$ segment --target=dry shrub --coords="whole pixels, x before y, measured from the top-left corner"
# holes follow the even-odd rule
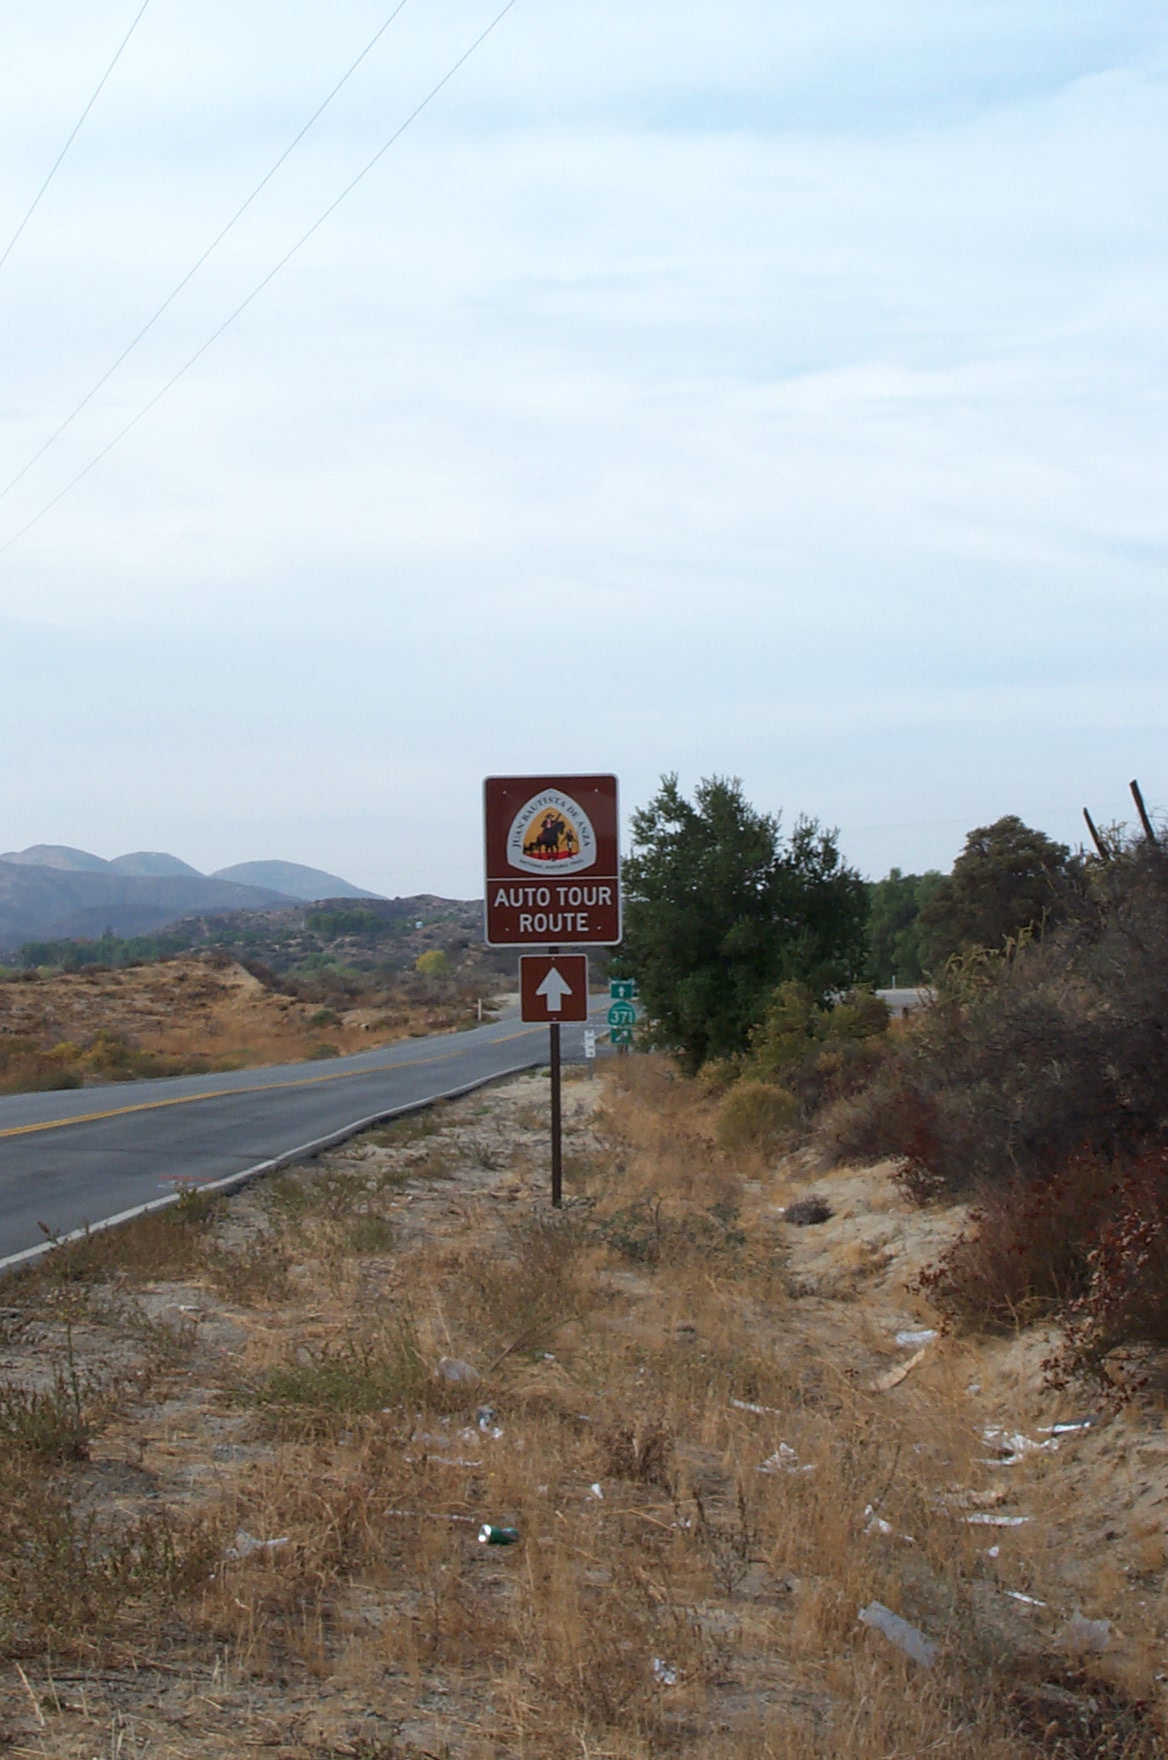
[[[1158,1150],[1137,1158],[1113,1186],[1108,1208],[1087,1258],[1086,1286],[1070,1305],[1065,1345],[1049,1366],[1057,1384],[1077,1375],[1096,1381],[1118,1402],[1130,1397],[1147,1381],[1146,1360],[1151,1351],[1168,1345],[1168,1150]]]
[[[744,1080],[731,1089],[719,1107],[716,1126],[716,1136],[719,1146],[730,1151],[751,1147],[768,1148],[777,1143],[795,1122],[800,1107],[794,1096],[784,1089],[764,1081]]]
[[[197,1590],[207,1579],[221,1544],[213,1529],[200,1519],[183,1521],[166,1512],[113,1526],[78,1508],[66,1476],[46,1473],[42,1460],[6,1455],[0,1470],[0,1645],[8,1656],[35,1656],[50,1652],[93,1656],[109,1638],[128,1636],[173,1607],[178,1599]]]
[[[637,1425],[622,1423],[607,1430],[600,1438],[605,1476],[648,1485],[655,1485],[668,1492],[673,1489],[673,1478],[671,1470],[673,1438],[669,1427],[659,1420],[646,1420]]]
[[[994,1183],[1049,1177],[1080,1151],[1119,1156],[1164,1138],[1168,1113],[1168,1077],[1161,1026],[1168,1003],[1168,860],[1144,843],[1095,868],[1073,901],[1070,919],[1040,942],[1024,936],[1000,953],[976,952],[949,964],[938,1000],[894,1036],[865,1093],[846,1097],[827,1107],[817,1133],[829,1159],[904,1156],[918,1179],[954,1195],[980,1190]]]
[[[571,1213],[561,1216],[536,1215],[523,1221],[512,1233],[504,1253],[471,1250],[459,1257],[456,1283],[459,1314],[476,1344],[492,1352],[542,1350],[550,1344],[557,1330],[576,1312],[584,1285],[584,1269],[580,1257],[586,1239],[579,1219]]]
[[[1088,1285],[1092,1255],[1102,1227],[1115,1210],[1120,1175],[1113,1161],[1086,1154],[1073,1157],[1061,1173],[1027,1183],[1017,1181],[989,1188],[962,1232],[936,1264],[922,1273],[917,1284],[949,1324],[959,1329],[1009,1330],[1061,1310],[1084,1293]]]
[[[431,1379],[424,1363],[413,1326],[406,1316],[398,1316],[395,1323],[375,1337],[350,1336],[332,1345],[302,1349],[296,1359],[240,1381],[234,1386],[237,1400],[257,1406],[271,1418],[279,1430],[301,1435],[324,1435],[343,1428],[359,1416],[391,1409],[409,1401],[422,1401],[429,1393]]]

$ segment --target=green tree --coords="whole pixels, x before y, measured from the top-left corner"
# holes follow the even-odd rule
[[[921,939],[920,913],[933,897],[945,877],[938,871],[930,870],[922,874],[906,874],[894,867],[885,879],[873,883],[869,890],[870,906],[869,929],[871,948],[871,979],[876,986],[890,985],[894,977],[899,985],[919,984],[926,975]]]
[[[944,877],[920,913],[921,946],[926,965],[936,968],[955,952],[977,947],[996,949],[1025,929],[1039,928],[1064,916],[1072,870],[1068,847],[1025,825],[1016,815],[1007,815],[992,824],[971,831],[950,875]]]
[[[846,988],[863,973],[867,956],[867,896],[861,876],[841,861],[835,834],[802,817],[784,839],[778,817],[758,812],[745,800],[739,780],[714,777],[699,782],[692,803],[681,794],[676,775],[664,777],[656,797],[632,816],[634,850],[624,863],[625,938],[619,964],[637,977],[642,1000],[659,1042],[675,1050],[691,1072],[708,1059],[745,1053],[779,983],[797,979],[818,999]]]

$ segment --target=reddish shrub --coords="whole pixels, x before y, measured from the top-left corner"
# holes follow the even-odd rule
[[[1150,1348],[1168,1345],[1168,1150],[1161,1149],[1142,1155],[1129,1166],[1117,1186],[1111,1213],[1102,1223],[1089,1256],[1086,1286],[1069,1307],[1065,1346],[1046,1365],[1051,1381],[1062,1386],[1073,1376],[1096,1380],[1115,1403],[1121,1403],[1146,1382],[1146,1359]]]
[[[992,1187],[970,1217],[968,1226],[934,1266],[921,1273],[918,1283],[951,1328],[973,1330],[1011,1330],[1050,1313],[1061,1311],[1086,1293],[1092,1278],[1093,1255],[1120,1199],[1121,1175],[1112,1160],[1085,1154],[1072,1158],[1059,1174],[1027,1183],[1016,1181]]]

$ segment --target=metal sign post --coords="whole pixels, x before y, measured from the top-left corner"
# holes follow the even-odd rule
[[[562,1207],[562,1110],[560,1026],[558,1022],[549,1025],[549,1057],[551,1084],[550,1120],[551,1142],[551,1200],[554,1207]]]
[[[558,943],[581,947],[618,945],[621,939],[618,787],[615,775],[491,777],[484,782],[485,852],[485,941],[488,946],[515,946],[546,951],[520,959],[521,1019],[548,1024],[551,1086],[551,1165],[553,1206],[562,1206],[562,1101],[561,1022],[588,1020],[588,972],[586,956],[558,953]]]

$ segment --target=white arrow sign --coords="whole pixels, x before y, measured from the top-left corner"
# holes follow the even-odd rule
[[[546,999],[548,1013],[557,1013],[561,1011],[563,998],[573,994],[572,988],[565,980],[553,965],[537,989],[536,994]]]

